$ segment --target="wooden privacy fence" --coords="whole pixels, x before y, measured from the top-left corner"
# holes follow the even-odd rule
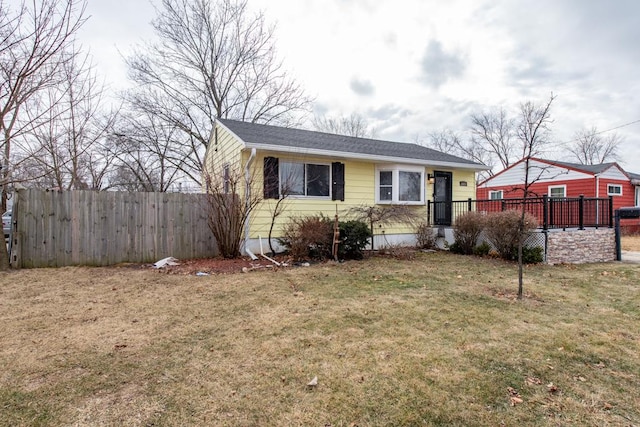
[[[207,225],[207,219],[204,194],[106,192],[84,191],[48,191],[31,189],[17,191],[13,209],[13,224],[10,260],[13,267],[55,267],[73,265],[92,265],[101,266],[127,262],[141,263],[152,262],[170,256],[183,259],[209,257],[217,253],[215,240]]]

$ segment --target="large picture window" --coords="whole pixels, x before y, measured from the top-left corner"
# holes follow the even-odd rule
[[[416,167],[397,165],[399,166],[381,166],[376,169],[376,202],[381,204],[390,203],[415,204],[424,204],[424,169]]]
[[[331,178],[330,165],[281,161],[279,169],[279,185],[280,194],[284,195],[318,197],[330,197],[330,190]]]

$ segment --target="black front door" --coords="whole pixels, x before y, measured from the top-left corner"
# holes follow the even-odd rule
[[[434,185],[434,221],[435,225],[451,225],[452,221],[452,172],[434,171],[434,176],[435,180]]]

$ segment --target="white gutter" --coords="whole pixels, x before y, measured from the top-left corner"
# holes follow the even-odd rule
[[[372,161],[394,163],[414,164],[422,166],[434,166],[476,170],[476,171],[485,170],[489,170],[490,168],[473,164],[418,159],[405,157],[392,157],[388,156],[349,152],[311,148],[306,148],[266,144],[246,143],[247,148],[264,150],[268,151],[295,154],[325,156],[349,159]]]
[[[246,209],[249,209],[250,204],[251,192],[251,179],[250,168],[253,161],[256,155],[256,149],[252,147],[250,156],[245,167],[245,182],[246,186],[245,193]],[[246,254],[249,255],[252,260],[256,260],[259,258],[253,254],[249,248],[250,224],[250,214],[248,211],[244,226],[245,231],[244,248]]]

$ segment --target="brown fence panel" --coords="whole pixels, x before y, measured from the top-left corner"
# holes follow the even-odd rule
[[[183,259],[209,257],[218,254],[215,240],[207,225],[204,194],[106,192],[84,191],[49,191],[30,189],[17,191],[13,209],[14,228],[12,232],[11,262],[13,267],[56,267],[72,265],[111,265],[125,262],[146,263],[170,256]]]

